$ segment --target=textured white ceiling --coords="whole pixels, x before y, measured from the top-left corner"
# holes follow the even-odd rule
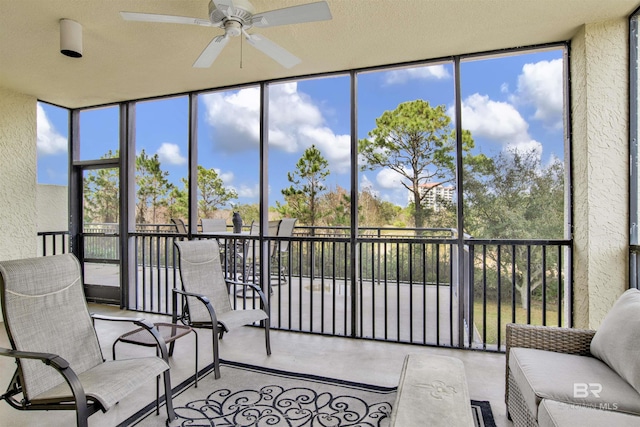
[[[288,70],[245,43],[242,47],[242,69],[240,38],[233,38],[209,69],[195,69],[190,66],[213,37],[223,33],[220,29],[186,25],[128,22],[121,19],[119,11],[166,14],[207,18],[208,0],[0,0],[0,86],[62,106],[74,108],[275,79],[443,57],[449,55],[479,52],[569,40],[583,24],[628,17],[639,4],[638,0],[327,0],[334,19],[328,21],[252,30],[263,34],[301,58],[302,63]],[[59,22],[61,18],[74,19],[83,25],[84,56],[78,60],[59,54]],[[307,3],[314,0],[251,0],[257,12]]]

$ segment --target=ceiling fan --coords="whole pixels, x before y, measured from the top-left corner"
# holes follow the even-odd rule
[[[217,35],[204,49],[192,66],[198,68],[207,68],[211,66],[231,37],[244,36],[248,43],[276,61],[286,68],[290,68],[301,62],[299,58],[261,34],[250,34],[246,31],[253,27],[264,28],[292,24],[328,20],[332,18],[327,2],[322,1],[258,13],[254,13],[254,8],[248,0],[210,0],[209,7],[208,19],[168,15],[131,12],[120,12],[123,19],[129,21],[169,23],[195,25],[221,28],[225,30],[224,35]]]

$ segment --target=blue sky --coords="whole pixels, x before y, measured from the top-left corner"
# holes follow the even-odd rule
[[[461,66],[461,84],[463,128],[470,130],[476,142],[476,150],[491,156],[506,148],[536,149],[545,164],[553,157],[563,159],[563,51],[558,49],[463,62]],[[348,75],[276,84],[270,87],[269,140],[269,171],[270,205],[282,200],[280,190],[288,186],[287,173],[295,169],[295,165],[305,149],[314,144],[328,160],[331,173],[326,186],[349,188],[350,86]],[[198,130],[198,159],[202,166],[216,169],[226,184],[239,192],[239,203],[254,203],[258,201],[259,147],[259,87],[249,87],[238,90],[199,95]],[[375,119],[385,111],[395,109],[399,103],[419,99],[427,100],[432,106],[445,105],[450,116],[454,117],[454,95],[453,64],[445,63],[430,66],[363,73],[358,76],[358,138],[364,138],[375,126]],[[136,150],[159,155],[163,168],[170,172],[170,180],[178,185],[187,172],[188,106],[186,96],[138,103],[136,110]],[[67,185],[66,163],[67,115],[65,110],[42,103],[38,105],[38,182]],[[81,113],[81,159],[97,159],[108,151],[118,149],[118,112],[116,107],[109,107]],[[384,199],[403,206],[407,204],[407,192],[399,183],[400,176],[389,170],[359,172],[359,183]]]

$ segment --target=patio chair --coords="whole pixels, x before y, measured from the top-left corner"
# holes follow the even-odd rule
[[[242,246],[242,251],[237,252],[238,262],[242,268],[242,280],[246,282],[250,281],[255,282],[255,277],[253,277],[254,270],[253,265],[254,262],[259,250],[259,243],[257,240],[247,239]],[[249,236],[258,237],[260,230],[259,222],[255,221],[251,221],[250,227]]]
[[[188,234],[188,232],[185,224],[183,220],[181,219],[176,218],[172,218],[171,221],[175,227],[176,228],[176,232],[180,234]]]
[[[257,241],[252,241],[251,249],[250,247],[245,248],[245,259],[247,260],[251,259],[251,261],[247,263],[245,282],[249,280],[254,281],[256,280],[257,272],[259,269],[261,254],[260,246]],[[272,220],[268,222],[268,236],[277,236],[281,220]],[[260,223],[255,221],[251,223],[250,235],[258,236],[260,233]],[[271,241],[269,244],[269,256],[272,257],[276,250],[277,241]]]
[[[290,240],[273,241],[274,247],[271,253],[271,266],[272,276],[274,272],[278,277],[278,285],[285,283],[286,285],[288,276],[286,273],[285,267],[281,261],[288,251],[290,244]],[[298,218],[284,218],[280,221],[277,233],[278,237],[290,238],[292,235]]]
[[[215,239],[206,240],[178,241],[174,243],[179,253],[179,267],[182,289],[173,288],[173,324],[178,321],[195,328],[212,328],[214,369],[215,379],[220,378],[219,361],[219,345],[218,340],[223,338],[224,333],[232,330],[238,327],[264,321],[266,349],[267,355],[271,354],[269,333],[270,329],[270,323],[268,303],[264,294],[258,285],[251,283],[243,283],[225,279],[221,263],[219,246]],[[264,309],[233,309],[229,294],[231,285],[240,285],[254,290],[260,297]],[[178,315],[178,295],[183,295],[182,313]]]
[[[226,219],[214,219],[204,218],[201,220],[202,228],[202,233],[209,233],[226,232],[227,228]]]
[[[4,323],[12,349],[0,348],[0,356],[16,358],[17,368],[7,390],[0,398],[18,410],[49,410],[58,409],[75,410],[77,426],[87,427],[89,416],[100,410],[105,412],[132,392],[145,381],[163,374],[168,422],[175,418],[172,402],[172,395],[166,346],[152,323],[140,318],[123,318],[108,316],[90,315],[85,299],[79,262],[71,253],[37,258],[0,262],[0,290]],[[144,357],[121,360],[104,361],[92,319],[131,322],[148,330],[158,343],[162,357]],[[160,402],[156,393],[156,403]]]

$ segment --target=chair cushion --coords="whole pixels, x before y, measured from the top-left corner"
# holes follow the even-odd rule
[[[159,357],[146,357],[109,361],[105,362],[78,375],[87,397],[99,401],[105,411],[139,387],[143,381],[147,381],[169,369],[169,365]],[[32,402],[36,403],[39,400],[64,398],[71,397],[71,391],[66,382],[32,398]]]
[[[547,399],[543,399],[539,407],[538,416],[538,423],[539,427],[554,427],[595,426],[636,427],[640,425],[640,416],[628,414],[611,410],[616,407],[601,406],[603,409],[585,406],[563,403]]]
[[[519,387],[529,411],[537,417],[540,401],[545,398],[563,402],[599,407],[603,405],[615,406],[621,411],[631,413],[640,414],[640,394],[603,362],[596,358],[587,356],[582,356],[525,348],[512,348],[510,351],[509,368]]]
[[[640,392],[640,342],[640,289],[630,289],[625,292],[616,302],[606,316],[595,334],[590,347],[591,354],[603,361],[635,388],[636,392]]]

